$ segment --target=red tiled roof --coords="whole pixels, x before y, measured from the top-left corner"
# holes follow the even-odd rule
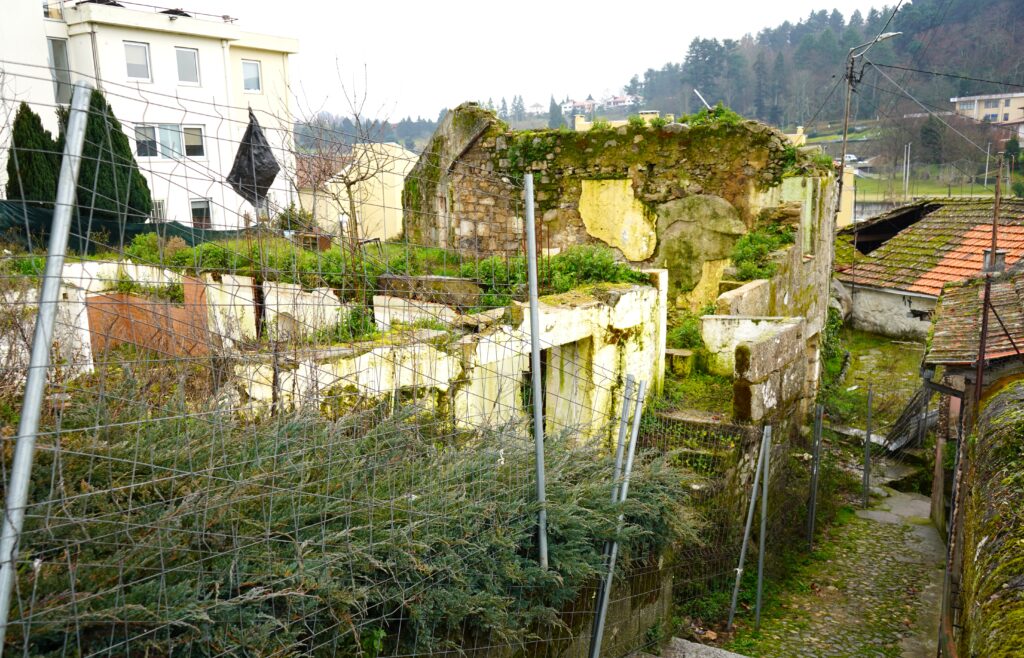
[[[983,250],[991,244],[992,200],[936,200],[931,201],[934,209],[915,223],[901,231],[867,256],[859,256],[856,264],[846,265],[837,270],[837,278],[844,282],[873,287],[902,290],[938,296],[945,284],[978,275],[982,268]],[[1012,199],[1002,201],[999,234],[999,248],[1007,251],[1006,261],[1009,266],[1024,257],[1024,200]]]
[[[930,364],[969,365],[974,363],[978,352],[984,291],[984,278],[978,277],[962,283],[948,286],[944,289],[936,311],[931,342],[925,361]],[[1015,347],[1024,353],[1024,270],[993,276],[990,297],[995,312],[989,312],[985,354],[988,360],[1018,356]]]

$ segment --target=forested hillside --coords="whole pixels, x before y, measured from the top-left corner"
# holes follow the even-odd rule
[[[738,39],[693,39],[681,63],[666,63],[660,70],[650,69],[632,78],[623,88],[644,98],[645,107],[666,112],[691,113],[701,106],[691,89],[698,88],[710,103],[722,102],[740,113],[783,127],[842,117],[844,95],[842,81],[844,61],[851,47],[873,39],[880,31],[901,31],[904,35],[875,45],[868,56],[870,62],[1024,85],[1024,0],[916,0],[903,3],[887,27],[893,5],[870,10],[866,16],[857,11],[848,17],[837,11],[820,10],[795,24],[788,22]],[[884,72],[924,102],[949,110],[948,98],[960,94],[1020,91],[1024,89],[919,73],[895,68],[882,68]],[[869,66],[854,102],[854,117],[869,118],[905,111],[913,111],[894,85]]]

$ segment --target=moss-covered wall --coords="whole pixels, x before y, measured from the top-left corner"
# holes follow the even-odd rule
[[[963,519],[963,565],[961,583],[961,656],[1017,656],[1024,645],[1024,379],[1017,378],[984,401],[976,430],[968,440],[965,453],[967,469],[962,487],[966,497]]]
[[[794,258],[829,250],[820,260],[825,281],[831,268],[831,246],[818,248],[818,237],[832,234],[827,208],[828,186],[835,182],[795,152],[780,132],[724,110],[661,126],[633,125],[579,132],[556,130],[510,132],[494,115],[467,103],[449,113],[407,181],[404,196],[407,238],[411,241],[446,246],[481,255],[522,253],[525,248],[522,180],[525,172],[534,173],[537,239],[541,249],[560,250],[577,244],[604,243],[614,248],[626,260],[669,270],[669,299],[695,310],[714,300],[727,261],[737,240],[781,202],[803,202],[801,239],[807,242]],[[778,306],[808,307],[813,287],[805,281],[786,281],[795,287],[778,291]]]

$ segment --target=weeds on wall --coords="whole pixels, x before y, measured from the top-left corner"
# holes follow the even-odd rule
[[[730,257],[735,268],[737,280],[742,281],[771,278],[778,271],[778,264],[773,261],[772,257],[775,252],[783,247],[794,243],[796,232],[794,227],[776,223],[768,223],[760,226],[739,238],[732,250]]]

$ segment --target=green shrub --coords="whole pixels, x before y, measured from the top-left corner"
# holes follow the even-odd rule
[[[637,129],[644,129],[647,124],[643,117],[636,115],[632,115],[627,118],[627,123],[630,128]]]
[[[700,316],[686,311],[667,332],[666,340],[668,348],[679,349],[699,349],[704,347],[701,330],[701,323]]]
[[[174,303],[184,303],[184,297],[183,284],[177,283],[162,285],[147,285],[122,277],[117,280],[114,288],[116,292],[155,299],[168,301]]]
[[[715,107],[710,110],[703,108],[696,113],[685,117],[685,123],[692,127],[714,125],[736,126],[743,122],[743,117],[729,108],[725,107],[722,103],[718,103]]]
[[[539,285],[546,294],[561,294],[584,285],[604,282],[649,284],[651,279],[647,275],[615,260],[613,252],[605,247],[593,245],[578,245],[570,248],[553,257],[540,259],[538,266]],[[525,299],[525,286],[528,281],[527,258],[520,256],[508,259],[492,257],[473,263],[464,263],[461,273],[463,277],[476,279],[484,289],[481,307],[507,306],[515,298]]]
[[[668,125],[668,121],[665,117],[658,116],[651,119],[650,123],[651,127],[656,129],[660,129]]]
[[[1024,198],[1024,181],[1018,180],[1013,182],[1012,186],[1012,190],[1015,197],[1020,198]]]
[[[792,244],[795,239],[795,229],[787,225],[773,223],[763,225],[744,235],[736,242],[730,256],[737,273],[737,278],[740,282],[773,277],[779,267],[771,259],[771,254],[785,245]]]
[[[619,539],[622,571],[650,564],[650,556],[679,541],[696,541],[696,522],[689,501],[692,476],[669,465],[671,457],[643,451],[636,456],[628,501],[619,508],[608,497],[613,457],[593,443],[580,445],[558,435],[548,437],[548,518],[550,569],[541,569],[536,559],[536,500],[522,477],[533,469],[533,444],[508,431],[485,431],[463,446],[420,409],[402,407],[391,417],[379,409],[330,422],[317,415],[280,415],[254,424],[229,413],[192,415],[159,390],[159,402],[143,399],[127,366],[120,381],[108,370],[103,391],[79,389],[63,413],[60,457],[41,450],[32,468],[33,489],[41,501],[55,495],[61,513],[28,515],[23,545],[40,557],[42,568],[19,571],[20,588],[34,592],[32,635],[25,639],[17,626],[7,640],[34,656],[60,656],[71,632],[81,654],[123,655],[129,639],[133,655],[360,655],[422,655],[456,651],[461,643],[481,639],[516,645],[566,626],[557,616],[590,588],[603,570],[605,541]],[[57,471],[70,493],[49,493]],[[61,558],[69,545],[76,546],[74,563]],[[625,524],[616,531],[619,509],[625,513]],[[66,603],[76,600],[73,616]]]

